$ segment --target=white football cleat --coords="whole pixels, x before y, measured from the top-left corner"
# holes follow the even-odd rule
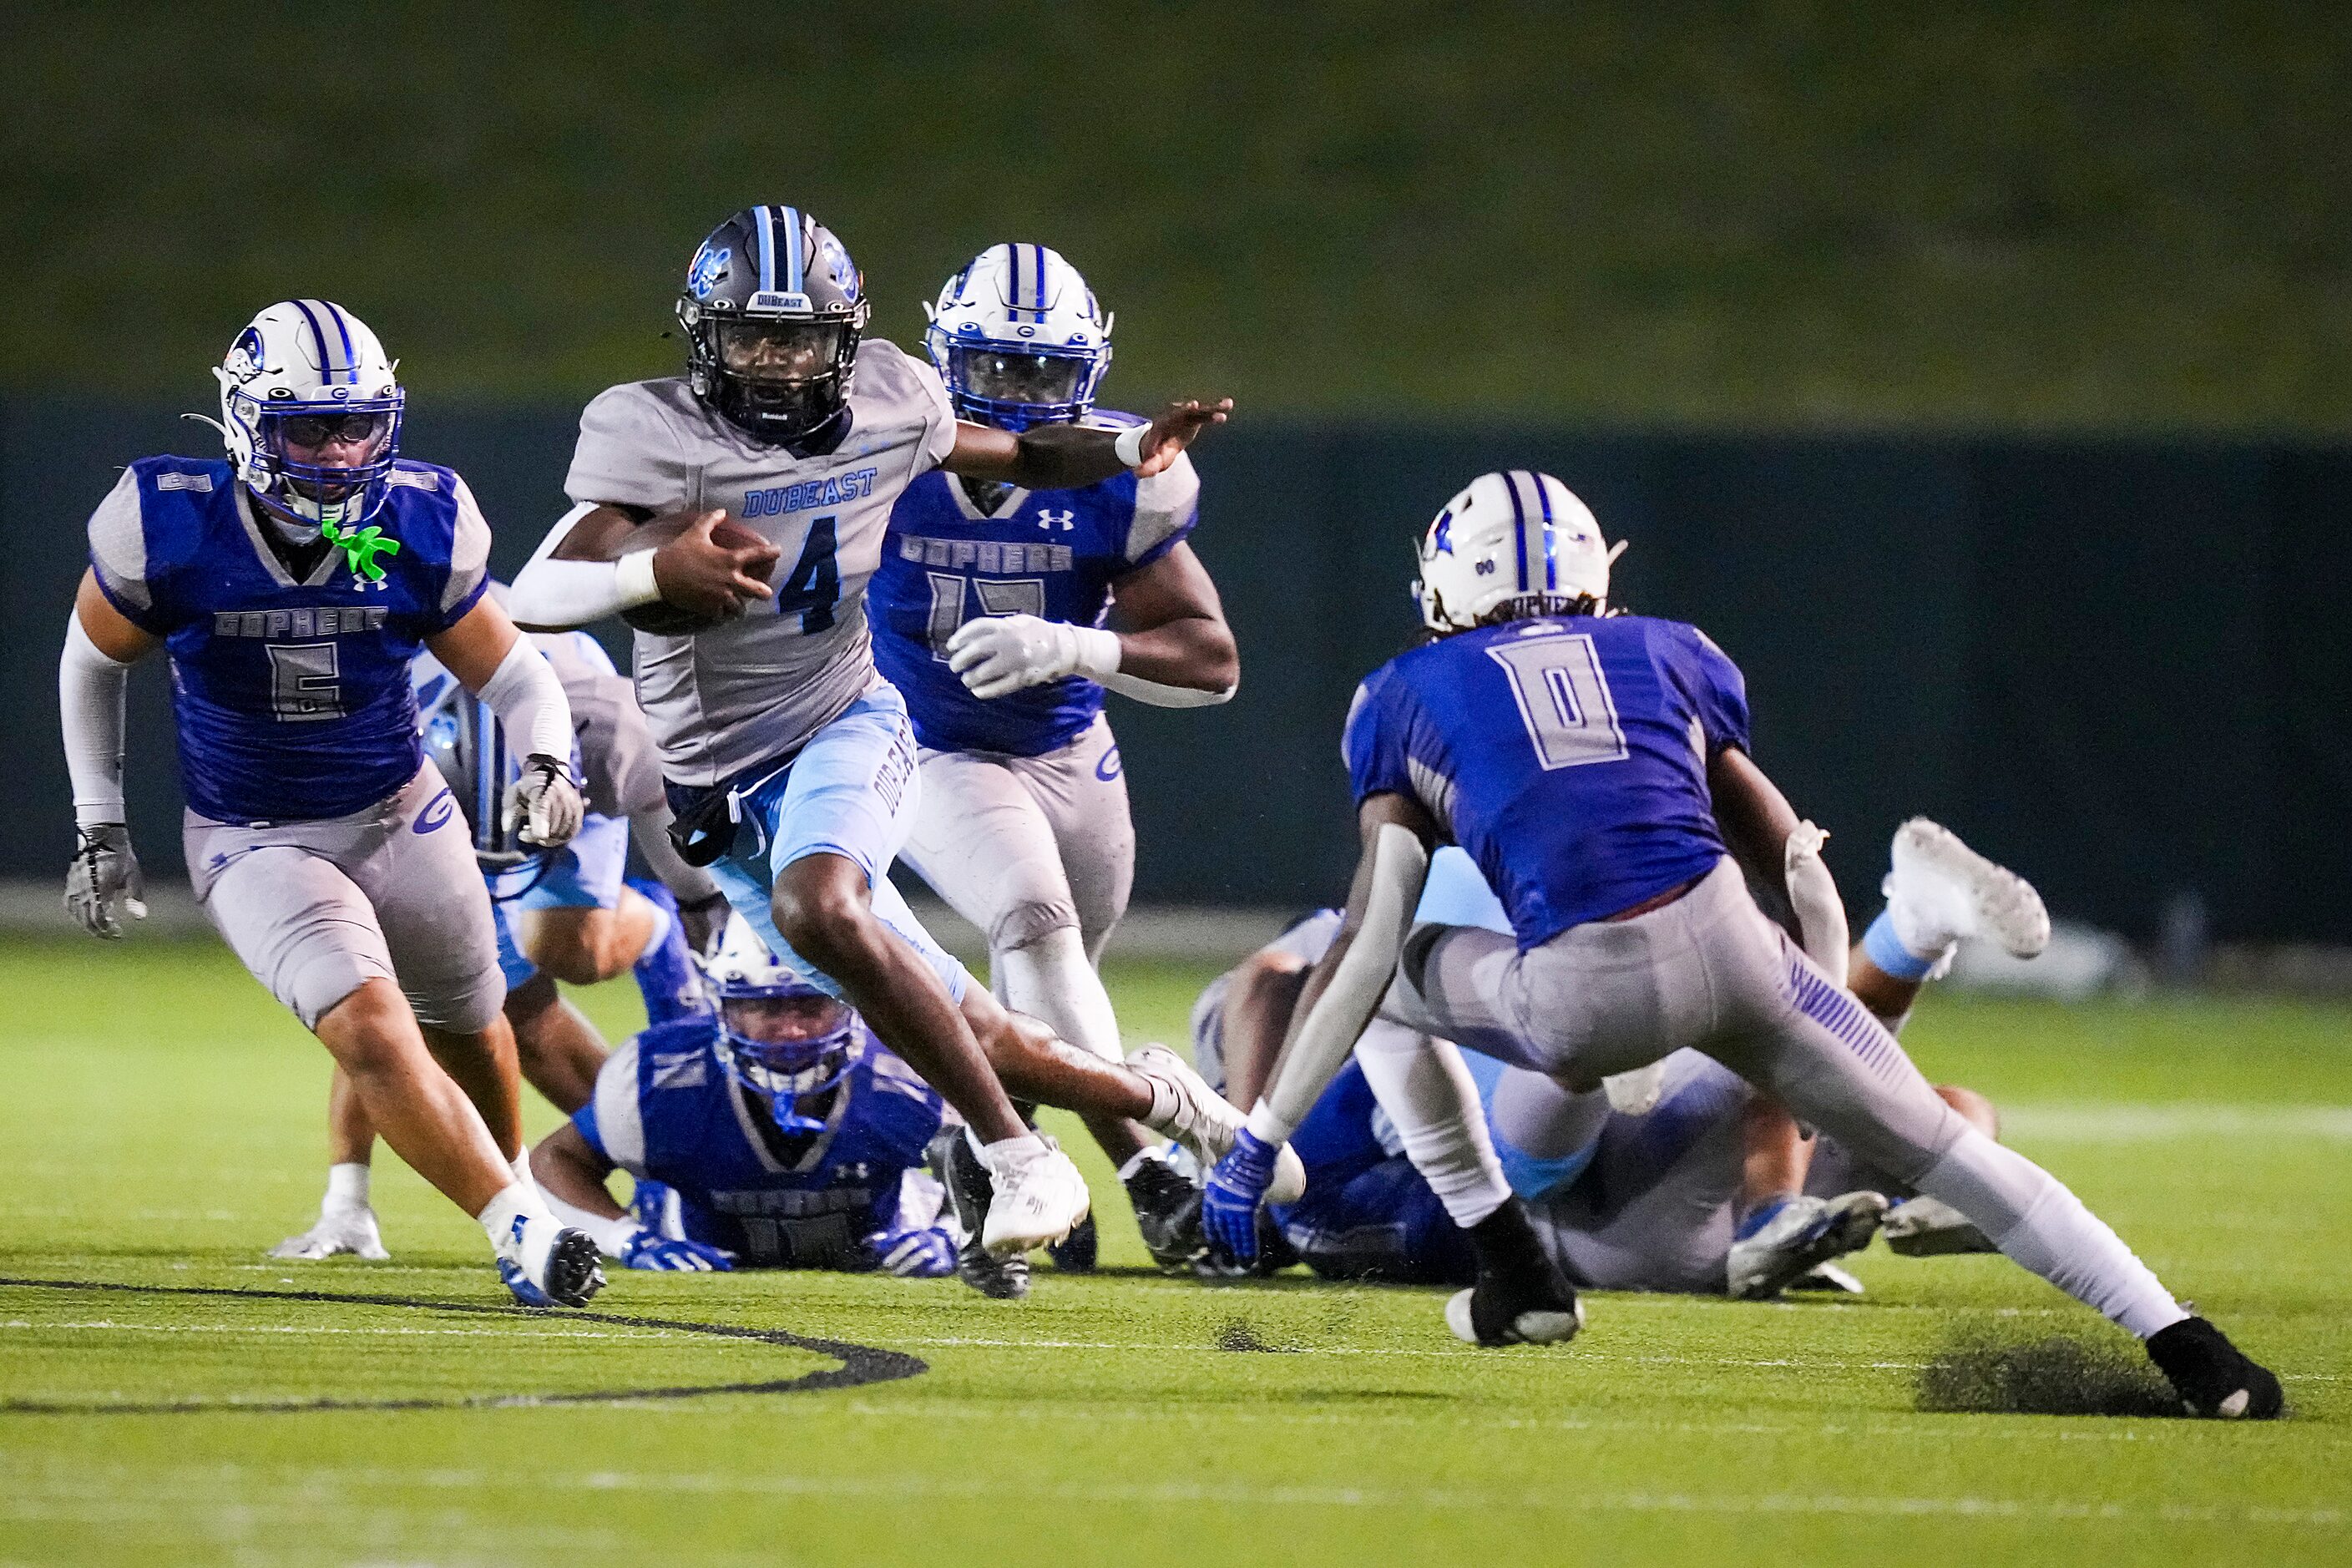
[[[1001,1258],[1023,1253],[1062,1241],[1090,1212],[1090,1195],[1080,1172],[1052,1139],[1038,1134],[1001,1145],[983,1146],[980,1152],[992,1191],[980,1241],[989,1254]]]
[[[1880,1228],[1892,1250],[1903,1256],[1920,1257],[1994,1252],[1998,1250],[1981,1230],[1961,1212],[1940,1200],[1922,1194],[1894,1205]]]
[[[1169,1116],[1150,1124],[1154,1131],[1175,1139],[1193,1154],[1204,1171],[1212,1168],[1230,1151],[1246,1118],[1243,1112],[1222,1097],[1187,1062],[1163,1046],[1149,1045],[1129,1055],[1126,1066],[1168,1089],[1175,1108]],[[1286,1142],[1279,1150],[1265,1202],[1276,1205],[1295,1203],[1305,1194],[1306,1177],[1302,1162]]]
[[[587,1233],[563,1226],[551,1217],[518,1215],[507,1235],[493,1245],[500,1275],[519,1301],[528,1306],[584,1307],[605,1284],[598,1247]]]
[[[1737,1300],[1761,1300],[1772,1297],[1819,1265],[1867,1247],[1890,1206],[1884,1194],[1858,1190],[1828,1200],[1801,1194],[1785,1200],[1762,1226],[1748,1237],[1733,1241],[1727,1257],[1727,1294]]]
[[[265,1254],[268,1257],[284,1260],[318,1260],[347,1253],[366,1261],[386,1261],[390,1256],[381,1239],[377,1219],[370,1206],[362,1204],[355,1207],[323,1207],[318,1220],[307,1232],[285,1239]]]
[[[2026,879],[1970,849],[1956,834],[1926,817],[1914,817],[1898,827],[1891,847],[1891,869],[1882,887],[1897,934],[1908,949],[1922,953],[1942,950],[1964,937],[1990,940],[2018,959],[2036,957],[2048,943],[2052,929],[2042,897]]]

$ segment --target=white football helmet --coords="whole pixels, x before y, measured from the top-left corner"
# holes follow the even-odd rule
[[[275,303],[258,313],[238,336],[215,374],[220,384],[220,429],[238,477],[268,509],[295,522],[351,529],[382,506],[395,456],[405,395],[376,335],[355,316],[329,300],[299,300]]]
[[[1583,598],[1592,600],[1591,614],[1605,614],[1612,564],[1625,544],[1608,545],[1588,507],[1560,481],[1548,474],[1513,470],[1483,474],[1449,500],[1429,527],[1419,547],[1420,574],[1413,589],[1426,626],[1438,633],[1465,630],[1495,619],[1570,612]]]
[[[1084,278],[1057,253],[1040,245],[1005,243],[984,249],[944,285],[935,304],[927,305],[926,351],[945,383],[957,414],[963,418],[1017,432],[1037,424],[1075,422],[1090,411],[1097,384],[1113,354],[1109,340],[1114,318],[1102,312]]]

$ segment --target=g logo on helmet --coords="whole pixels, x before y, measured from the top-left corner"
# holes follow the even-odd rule
[[[698,254],[690,268],[688,285],[690,292],[698,300],[707,299],[712,291],[727,276],[731,259],[731,248],[725,247],[714,248],[706,245]]]
[[[264,348],[260,335],[256,328],[248,326],[238,337],[226,357],[224,368],[228,376],[240,384],[249,382],[264,373]]]

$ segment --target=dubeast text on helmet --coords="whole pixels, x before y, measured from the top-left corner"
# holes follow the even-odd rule
[[[1039,245],[1003,243],[980,253],[944,285],[935,304],[927,305],[926,352],[942,377],[958,416],[1016,432],[1038,424],[1076,422],[1090,410],[1098,383],[1113,354],[1109,340],[1114,318],[1102,312],[1084,278],[1056,252]]]
[[[860,273],[837,237],[808,214],[789,205],[759,205],[739,211],[709,234],[694,255],[676,309],[687,339],[688,379],[695,393],[725,418],[759,441],[774,444],[819,442],[845,414],[858,341],[869,312]]]
[[[308,299],[279,302],[265,309],[241,331],[215,374],[220,384],[220,429],[239,479],[267,509],[296,523],[350,530],[383,506],[396,452],[404,398],[394,367],[374,333],[349,311],[330,301]]]
[[[801,1114],[796,1102],[837,1084],[856,1063],[858,1048],[857,1017],[845,1003],[808,984],[761,948],[748,941],[725,947],[705,972],[719,1006],[719,1053],[734,1080],[766,1103],[773,1123],[789,1134],[810,1134],[824,1131],[824,1121]]]
[[[1612,564],[1625,544],[1609,545],[1588,507],[1558,479],[1525,469],[1483,474],[1449,500],[1423,534],[1419,550],[1420,573],[1414,589],[1425,626],[1440,633],[1464,630],[1493,621],[1573,612],[1590,600],[1590,613],[1605,613]]]

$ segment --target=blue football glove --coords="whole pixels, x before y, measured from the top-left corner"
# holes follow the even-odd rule
[[[689,1240],[668,1238],[641,1228],[629,1239],[619,1258],[629,1268],[659,1271],[732,1271],[736,1256],[729,1251]]]
[[[1202,1226],[1212,1246],[1244,1265],[1254,1260],[1258,1250],[1256,1218],[1258,1208],[1272,1180],[1279,1146],[1265,1142],[1244,1128],[1238,1131],[1232,1150],[1213,1168],[1202,1202]]]
[[[954,1274],[958,1249],[950,1235],[942,1227],[934,1226],[913,1230],[875,1233],[865,1241],[878,1268],[899,1278],[940,1278]]]

